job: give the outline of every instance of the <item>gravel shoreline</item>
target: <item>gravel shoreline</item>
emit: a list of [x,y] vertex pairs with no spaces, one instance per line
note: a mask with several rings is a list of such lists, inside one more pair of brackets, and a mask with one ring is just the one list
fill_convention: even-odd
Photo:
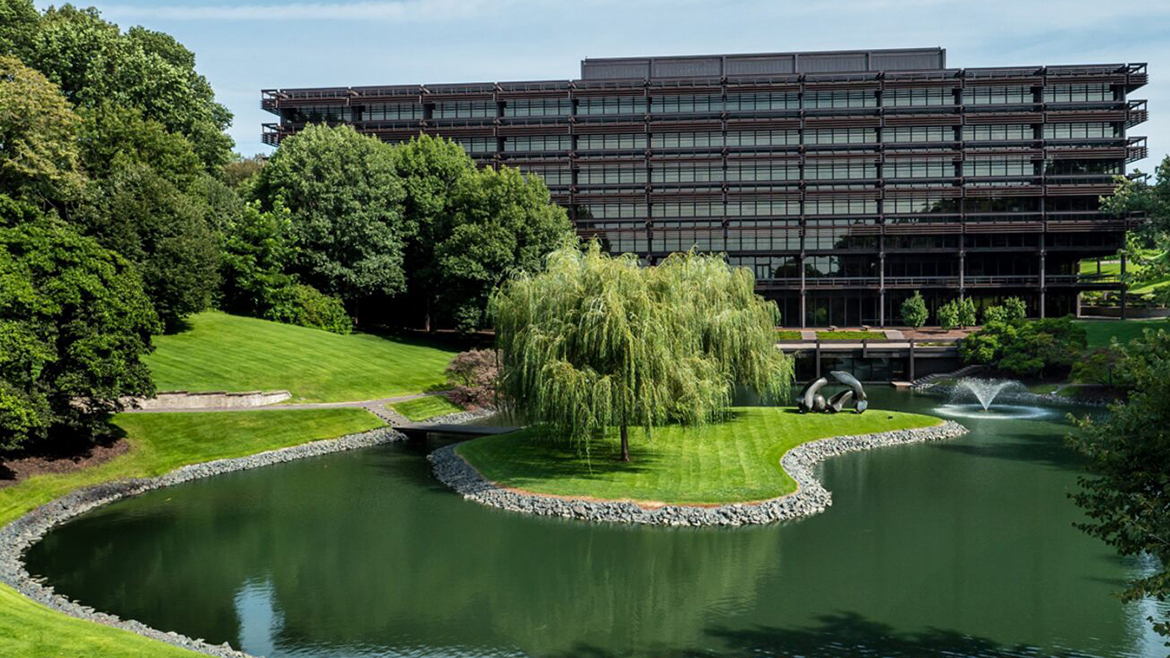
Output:
[[781,464],[797,483],[797,491],[784,496],[756,503],[738,503],[706,507],[683,505],[669,505],[648,509],[631,502],[582,500],[521,492],[503,488],[485,479],[467,462],[454,451],[457,444],[446,446],[428,455],[435,476],[465,498],[486,505],[509,511],[597,522],[633,523],[672,526],[737,526],[780,522],[819,513],[831,505],[831,496],[815,476],[814,467],[826,458],[850,452],[887,446],[952,439],[965,434],[967,429],[953,420],[932,427],[892,431],[862,435],[831,437],[802,444],[788,451],[781,459]]

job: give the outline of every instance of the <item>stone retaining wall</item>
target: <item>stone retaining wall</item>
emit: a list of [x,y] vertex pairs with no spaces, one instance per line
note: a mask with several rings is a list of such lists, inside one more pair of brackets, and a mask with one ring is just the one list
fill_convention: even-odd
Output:
[[170,391],[158,393],[152,398],[125,400],[127,407],[150,411],[165,410],[237,408],[247,408],[271,405],[287,400],[292,396],[288,390],[271,391],[225,392],[221,391],[205,392]]
[[788,451],[781,459],[781,464],[797,483],[797,490],[789,495],[757,503],[729,504],[705,507],[684,505],[668,505],[655,508],[644,508],[632,502],[592,501],[528,493],[503,488],[485,479],[455,451],[456,443],[429,454],[436,477],[466,498],[487,505],[510,511],[590,521],[682,526],[733,526],[774,523],[819,513],[831,505],[831,494],[821,486],[814,474],[814,466],[826,458],[849,452],[887,446],[950,439],[966,434],[967,429],[952,420],[937,426],[853,436],[832,437],[802,444]]

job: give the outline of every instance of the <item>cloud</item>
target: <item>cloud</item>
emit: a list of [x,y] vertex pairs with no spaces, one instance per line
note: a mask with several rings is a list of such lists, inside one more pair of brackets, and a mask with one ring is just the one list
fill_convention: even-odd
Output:
[[107,5],[102,7],[102,12],[112,18],[129,18],[137,20],[207,21],[247,21],[251,20],[296,21],[328,20],[341,21],[375,21],[395,23],[458,20],[482,16],[491,10],[497,10],[508,2],[501,0],[399,0],[394,1],[345,2],[341,3],[307,3],[220,5]]

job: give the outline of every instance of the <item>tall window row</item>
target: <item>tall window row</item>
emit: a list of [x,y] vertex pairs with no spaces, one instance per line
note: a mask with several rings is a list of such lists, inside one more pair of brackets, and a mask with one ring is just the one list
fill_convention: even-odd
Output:
[[[973,105],[1010,105],[1038,103],[1076,103],[1113,102],[1122,98],[1121,93],[1108,84],[1052,84],[1042,88],[1027,86],[969,86],[963,89],[939,88],[886,89],[879,94],[876,90],[781,92],[673,95],[583,97],[576,99],[576,114],[584,116],[702,114],[725,112],[752,112],[772,110],[934,107],[960,104]],[[573,101],[567,98],[505,99],[499,103],[490,100],[468,101],[440,101],[431,104],[431,118],[450,119],[481,119],[497,117],[560,117],[574,115]],[[288,114],[293,121],[348,121],[415,120],[425,118],[424,104],[417,102],[395,103],[374,103],[362,106],[328,106],[293,108]]]

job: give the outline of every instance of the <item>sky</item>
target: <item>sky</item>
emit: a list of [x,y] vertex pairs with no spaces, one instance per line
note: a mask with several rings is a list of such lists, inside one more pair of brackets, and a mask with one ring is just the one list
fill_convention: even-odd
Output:
[[1151,83],[1130,96],[1149,99],[1150,121],[1129,130],[1131,135],[1148,135],[1151,157],[1132,166],[1148,171],[1170,151],[1170,26],[1170,0],[1113,1],[1097,0],[634,0],[318,0],[313,2],[156,0],[91,1],[107,19],[126,29],[136,24],[171,34],[196,53],[197,67],[235,117],[230,133],[241,155],[271,152],[260,140],[261,124],[276,119],[259,108],[261,88],[567,79],[579,77],[579,61],[585,57],[603,57],[944,46],[950,68],[1148,62]]

